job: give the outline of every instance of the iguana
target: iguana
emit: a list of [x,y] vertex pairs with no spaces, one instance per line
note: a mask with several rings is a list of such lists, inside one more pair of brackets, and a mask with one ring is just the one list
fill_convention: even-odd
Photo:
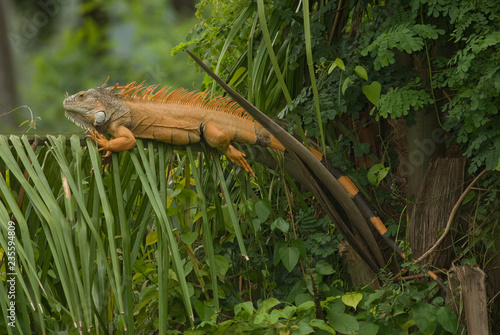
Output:
[[[127,85],[106,87],[106,83],[99,87],[79,92],[65,98],[63,104],[66,111],[66,116],[76,124],[89,131],[89,137],[97,143],[99,151],[118,152],[129,150],[136,146],[136,138],[150,139],[178,145],[185,145],[199,142],[203,140],[210,146],[222,152],[229,160],[243,168],[248,173],[254,174],[244,154],[231,145],[232,141],[258,145],[284,151],[284,146],[264,128],[250,117],[240,106],[230,98],[222,97],[209,97],[210,91],[192,92],[185,89],[172,90],[165,87],[157,90],[157,86],[145,86],[132,82]],[[114,137],[110,141],[101,134],[106,133]]]

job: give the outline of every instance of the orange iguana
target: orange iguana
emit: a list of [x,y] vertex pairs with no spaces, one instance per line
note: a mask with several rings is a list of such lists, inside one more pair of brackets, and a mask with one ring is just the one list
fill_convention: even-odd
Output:
[[[223,153],[229,160],[243,168],[248,173],[254,174],[243,153],[232,146],[231,141],[258,145],[284,151],[284,146],[231,99],[223,97],[208,98],[209,92],[190,92],[184,89],[171,90],[165,87],[156,91],[157,86],[145,86],[132,82],[125,86],[116,86],[105,87],[106,83],[100,87],[80,92],[65,98],[63,104],[68,118],[81,127],[89,130],[89,137],[97,143],[100,151],[119,152],[132,149],[136,144],[136,138],[150,139],[180,145],[195,143],[204,140],[207,144]],[[107,133],[115,138],[107,140],[101,133]]]

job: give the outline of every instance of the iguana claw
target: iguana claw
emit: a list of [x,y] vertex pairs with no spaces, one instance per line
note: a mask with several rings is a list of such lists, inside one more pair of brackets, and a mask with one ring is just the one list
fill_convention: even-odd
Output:
[[246,155],[235,148],[231,145],[229,145],[228,149],[224,152],[223,153],[230,161],[234,163],[243,168],[246,172],[252,174],[255,178],[255,175],[251,167],[245,158],[247,156]]
[[[95,142],[98,146],[98,151],[104,151],[108,143],[108,140],[101,134],[94,130],[88,130],[87,133],[88,133],[88,137]],[[112,153],[111,151],[107,151],[105,155],[104,154],[102,158],[103,164],[103,169],[111,164],[111,157]]]
[[88,130],[87,133],[88,133],[88,137],[91,139],[97,144],[99,148],[98,150],[101,151],[106,150],[105,146],[106,147],[108,143],[108,140],[102,135],[96,131],[94,130]]

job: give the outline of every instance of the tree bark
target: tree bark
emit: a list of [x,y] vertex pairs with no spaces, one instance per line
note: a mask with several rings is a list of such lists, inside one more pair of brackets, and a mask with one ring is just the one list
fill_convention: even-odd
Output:
[[[424,177],[410,218],[409,232],[409,244],[415,258],[419,257],[427,251],[438,239],[440,234],[445,228],[452,210],[462,193],[462,188],[465,164],[465,160],[462,156],[461,158],[439,158],[430,164]],[[425,260],[438,268],[449,267],[451,252],[451,246],[453,242],[451,234],[449,234],[430,256]],[[459,215],[456,214],[452,224],[456,225]]]
[[426,108],[415,113],[414,124],[410,122],[407,128],[408,164],[408,199],[416,197],[422,184],[425,174],[430,162],[441,154],[443,150],[444,139],[442,140],[438,133],[442,129],[440,128],[435,114],[431,108]]
[[485,281],[485,273],[479,268],[466,265],[464,266],[453,266],[453,272],[456,276],[460,285],[462,301],[464,308],[466,320],[467,331],[469,335],[485,335],[489,334],[487,305]]
[[374,290],[380,289],[380,284],[377,278],[377,274],[373,272],[361,258],[357,252],[350,246],[348,242],[342,241],[339,247],[339,252],[344,258],[347,264],[348,270],[352,281],[353,287],[357,288],[363,286],[368,285]]

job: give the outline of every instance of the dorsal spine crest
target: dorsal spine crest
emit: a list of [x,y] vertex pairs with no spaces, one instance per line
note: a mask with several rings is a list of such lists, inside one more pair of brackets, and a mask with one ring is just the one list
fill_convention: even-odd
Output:
[[201,107],[216,111],[219,111],[235,115],[241,118],[254,121],[252,117],[247,114],[237,103],[230,98],[218,96],[209,98],[210,91],[201,91],[203,92],[192,91],[182,88],[171,90],[171,87],[163,87],[157,90],[159,85],[143,86],[144,82],[138,84],[134,81],[124,86],[115,85],[112,89],[116,95],[126,99],[141,99],[147,101],[151,101],[189,105],[195,107]]

